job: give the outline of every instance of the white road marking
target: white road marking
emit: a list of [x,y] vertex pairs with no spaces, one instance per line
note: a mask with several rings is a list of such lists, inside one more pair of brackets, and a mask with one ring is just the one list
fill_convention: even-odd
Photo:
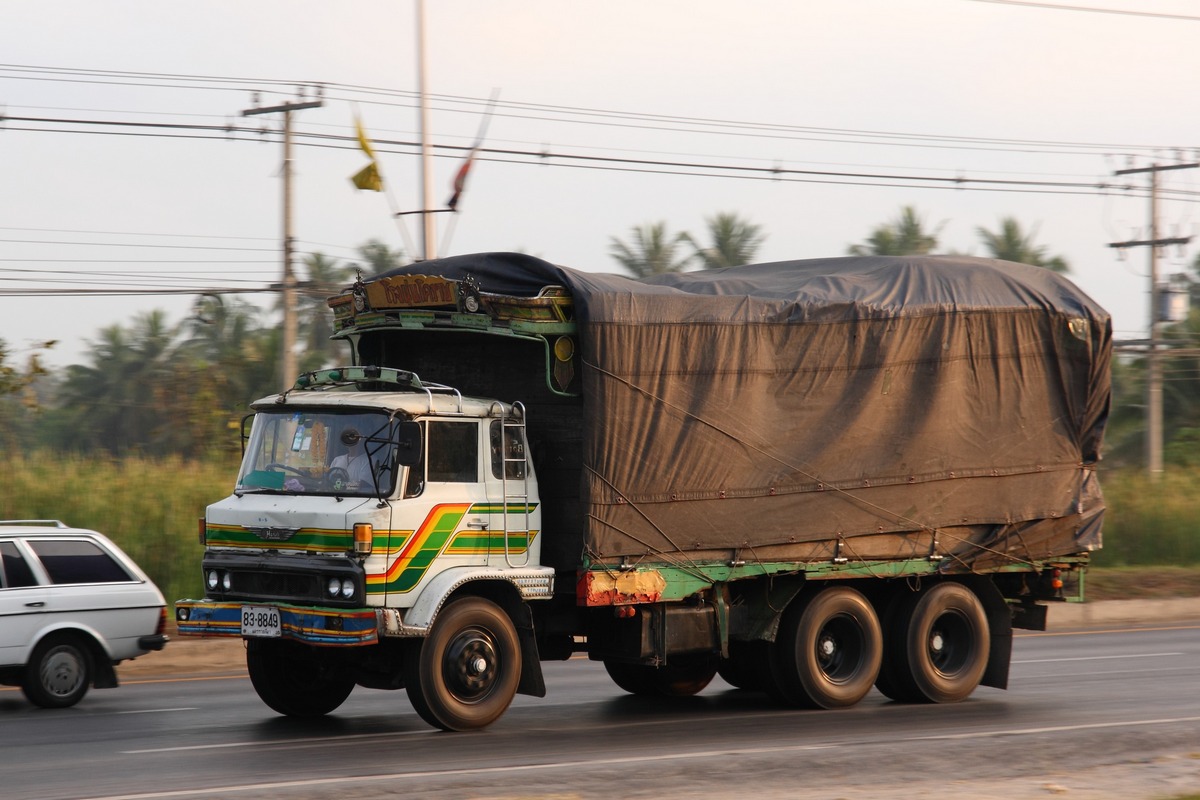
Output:
[[199,707],[178,707],[174,708],[169,708],[153,709],[130,711],[123,711],[113,712],[117,715],[149,714],[156,713],[166,713],[199,710]]
[[1086,657],[1065,657],[1059,658],[1037,659],[1014,660],[1010,663],[1017,664],[1047,663],[1056,662],[1074,662],[1100,660],[1178,656],[1187,655],[1182,652],[1165,652],[1159,653],[1094,656]]
[[[840,742],[827,744],[748,748],[733,748],[695,752],[593,759],[523,765],[403,772],[364,776],[345,776],[278,782],[228,785],[219,787],[188,789],[132,794],[99,796],[80,800],[167,800],[171,798],[217,796],[222,797],[241,792],[256,792],[329,786],[343,788],[350,784],[368,784],[443,777],[472,776],[639,764],[696,759],[718,760],[732,756],[750,756],[790,752],[804,752],[842,748],[852,743]],[[912,742],[1034,735],[1106,728],[1139,727],[1200,722],[1200,716],[1024,728],[999,729],[966,733],[903,737],[895,741]],[[868,745],[878,742],[862,742]]]

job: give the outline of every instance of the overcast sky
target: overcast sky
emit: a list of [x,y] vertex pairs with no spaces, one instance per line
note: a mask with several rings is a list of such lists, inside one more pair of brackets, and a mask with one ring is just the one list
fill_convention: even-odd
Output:
[[[620,271],[609,254],[610,239],[650,222],[702,234],[706,216],[735,211],[767,232],[759,261],[836,256],[912,204],[948,251],[985,255],[975,230],[1014,216],[1051,254],[1065,257],[1079,286],[1112,312],[1119,339],[1146,335],[1149,251],[1132,249],[1123,261],[1109,242],[1148,238],[1147,175],[1114,178],[1115,170],[1200,160],[1200,109],[1193,92],[1200,65],[1200,4],[1191,0],[1053,0],[1044,4],[971,0],[602,0],[430,0],[425,11],[434,201],[444,205],[463,151],[475,138],[490,96],[499,93],[484,146],[501,151],[477,161],[455,219],[438,214],[438,254],[518,249],[563,265],[591,271]],[[280,278],[281,201],[279,115],[242,118],[242,109],[295,101],[300,87],[324,86],[324,106],[296,113],[294,228],[299,250],[348,260],[372,237],[412,252],[391,211],[420,209],[415,0],[379,2],[90,0],[8,0],[0,5],[0,264],[0,338],[19,351],[39,339],[61,339],[50,363],[77,363],[101,328],[160,307],[177,323],[188,315],[195,296],[32,296],[16,290],[261,288]],[[1160,236],[1200,235],[1200,170],[1161,172]],[[392,196],[355,190],[348,179],[367,162],[352,140],[356,110],[373,140]],[[1162,251],[1161,273],[1180,272],[1195,258],[1196,245]],[[416,217],[406,217],[408,237],[420,243]]]

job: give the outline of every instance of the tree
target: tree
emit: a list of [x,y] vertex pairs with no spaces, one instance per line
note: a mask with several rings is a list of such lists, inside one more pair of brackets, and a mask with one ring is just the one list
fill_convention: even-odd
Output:
[[848,249],[849,254],[858,256],[869,255],[926,255],[932,253],[938,246],[937,235],[942,225],[932,232],[926,231],[922,222],[913,206],[903,206],[899,217],[893,222],[876,227],[864,244],[851,245]]
[[41,407],[38,386],[49,374],[41,359],[43,351],[53,348],[57,341],[51,340],[38,343],[26,354],[23,367],[13,364],[14,354],[5,341],[0,338],[0,447],[7,448],[23,447],[28,448],[32,443],[29,423]]
[[691,240],[687,233],[668,234],[665,221],[636,227],[631,230],[633,243],[628,244],[615,237],[610,238],[610,255],[635,277],[642,278],[658,274],[682,272],[695,255],[691,254],[680,256],[680,245]]
[[1038,266],[1062,274],[1069,272],[1068,263],[1060,256],[1048,257],[1045,247],[1034,244],[1036,228],[1028,234],[1024,233],[1016,219],[1012,217],[1006,217],[1001,220],[999,232],[993,232],[978,226],[976,231],[993,258]]
[[[299,361],[300,371],[305,372],[325,367],[343,355],[345,345],[330,339],[333,328],[333,314],[326,301],[354,282],[356,270],[355,265],[343,265],[321,253],[312,253],[303,262],[305,274],[297,305],[302,351]],[[363,248],[377,245],[378,249],[370,251],[383,264],[402,258],[402,253],[387,251],[386,245],[376,242]]]
[[688,239],[695,249],[695,256],[702,264],[702,269],[714,269],[745,265],[753,262],[760,246],[767,237],[761,231],[761,227],[741,218],[735,213],[719,213],[705,220],[711,242],[709,247],[703,248],[689,235]]
[[406,259],[402,249],[391,250],[385,243],[377,239],[371,239],[365,244],[359,247],[359,254],[364,264],[353,263],[346,268],[351,270],[358,269],[362,271],[366,277],[377,275],[405,264]]

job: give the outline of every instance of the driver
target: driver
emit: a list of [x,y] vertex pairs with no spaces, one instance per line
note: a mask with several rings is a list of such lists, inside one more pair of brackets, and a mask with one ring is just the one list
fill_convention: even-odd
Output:
[[370,459],[365,451],[364,438],[354,427],[348,427],[340,434],[340,439],[345,448],[344,454],[334,457],[330,465],[330,469],[340,469],[346,472],[348,482],[351,486],[358,485],[369,485],[372,479]]

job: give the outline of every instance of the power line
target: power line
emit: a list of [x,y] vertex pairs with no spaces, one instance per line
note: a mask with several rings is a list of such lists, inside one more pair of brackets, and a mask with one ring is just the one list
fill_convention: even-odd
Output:
[[[1050,194],[1101,195],[1115,191],[1123,191],[1138,197],[1138,190],[1101,181],[1062,181],[974,178],[964,174],[952,177],[903,173],[898,174],[799,169],[783,167],[677,161],[589,155],[566,151],[479,148],[479,160],[503,163],[544,165],[558,161],[557,165],[640,173],[665,174],[699,177],[738,177],[777,181],[902,188],[942,188]],[[198,126],[186,124],[55,118],[29,118],[12,116],[9,120],[19,122],[38,121],[58,124],[124,128],[131,127],[138,131],[157,129],[210,131],[219,130],[225,133],[247,133],[252,131],[234,126]],[[356,138],[346,135],[304,133],[295,134],[305,145],[353,150],[358,147]],[[405,151],[386,148],[416,149],[420,142],[399,140],[373,139],[377,151],[393,153]],[[459,157],[470,147],[434,144],[438,157]],[[98,133],[114,135],[157,135],[153,133],[47,129],[59,133]],[[1200,192],[1177,190],[1171,194],[1180,199],[1194,198],[1200,202]],[[165,138],[179,138],[169,133]]]
[[1156,18],[1190,21],[1200,21],[1200,16],[1196,16],[1156,12],[1086,6],[1065,5],[1023,0],[970,0],[976,2],[1057,10],[1070,11]]

